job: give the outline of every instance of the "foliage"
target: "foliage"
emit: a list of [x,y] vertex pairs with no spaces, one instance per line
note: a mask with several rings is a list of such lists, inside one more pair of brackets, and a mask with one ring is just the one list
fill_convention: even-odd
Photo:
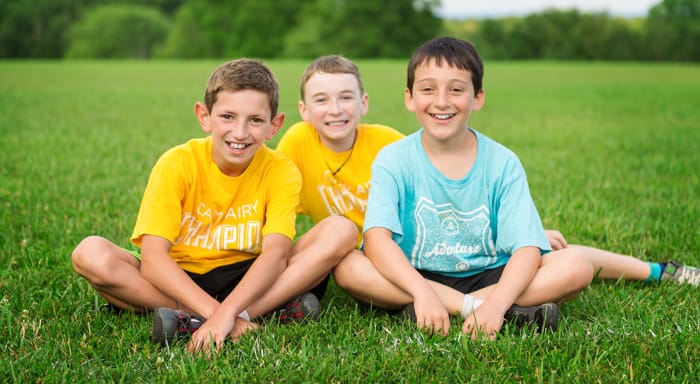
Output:
[[[430,337],[392,315],[364,308],[332,284],[323,302],[321,321],[301,326],[266,325],[211,359],[191,357],[180,343],[163,350],[150,344],[151,315],[115,315],[99,309],[104,302],[70,267],[70,252],[83,237],[98,233],[126,247],[149,172],[160,153],[192,137],[204,136],[192,114],[192,103],[201,98],[206,78],[219,61],[8,61],[0,62],[0,309],[1,381],[22,383],[91,382],[189,382],[240,383],[303,382],[334,383],[432,382],[575,383],[697,383],[700,351],[700,310],[697,287],[672,285],[597,281],[578,297],[562,305],[559,332],[537,336],[510,330],[493,342],[461,338],[456,321],[447,337]],[[571,243],[585,244],[658,260],[672,259],[700,266],[700,199],[700,130],[696,129],[700,114],[700,66],[671,63],[496,62],[486,63],[486,106],[472,117],[472,126],[516,151],[527,171],[530,188],[546,227],[560,229]],[[371,101],[365,121],[387,124],[407,133],[417,129],[416,117],[403,107],[405,60],[358,60]],[[288,114],[287,127],[297,120],[298,80],[307,62],[268,60],[281,82],[281,110]]]
[[69,33],[69,46],[65,56],[69,58],[147,58],[151,57],[155,47],[164,42],[169,31],[169,21],[156,9],[130,5],[115,5],[100,6],[86,13],[82,19],[73,25]]
[[[293,0],[151,0],[149,6],[158,10],[173,23],[165,43],[155,56],[178,58],[231,57],[248,56],[266,58],[280,57],[309,58],[331,53],[340,53],[353,58],[372,57],[407,57],[421,42],[440,34],[447,34],[472,40],[479,47],[484,57],[495,59],[559,59],[700,61],[700,0],[663,0],[651,9],[647,17],[635,19],[616,18],[604,13],[582,13],[576,10],[559,10],[551,9],[521,17],[459,21],[439,19],[433,12],[441,0],[311,0],[300,2]],[[71,39],[66,33],[76,29],[75,23],[84,23],[82,16],[96,6],[117,5],[141,5],[140,0],[0,0],[0,57],[66,57]]]
[[337,53],[356,58],[361,57],[384,57],[389,58],[410,56],[411,52],[424,41],[435,36],[440,30],[442,21],[433,14],[433,10],[439,3],[435,1],[390,0],[379,2],[365,1],[316,0],[303,5],[299,24],[287,34],[285,56],[294,57],[315,57],[322,54]]
[[[129,4],[138,5],[144,3],[140,0],[0,0],[0,57],[22,57],[55,58],[63,57],[68,47],[68,40],[66,34],[74,23],[78,22],[84,13],[96,6],[112,4]],[[149,5],[160,10],[167,15],[172,13],[184,0],[149,0]]]
[[685,60],[700,61],[700,0],[665,0],[651,9],[648,17],[647,40],[649,58],[656,60]]
[[215,0],[190,0],[185,3],[175,16],[174,27],[161,56],[186,58],[203,57],[276,57],[283,51],[284,37],[289,29],[295,25],[298,2],[293,0],[239,0],[235,3]]
[[449,31],[454,34],[474,41],[480,49],[484,57],[496,59],[535,59],[539,58],[550,59],[602,59],[631,60],[640,59],[639,51],[642,41],[642,30],[626,19],[611,18],[606,13],[582,13],[574,9],[565,11],[549,10],[519,18],[489,19],[478,21],[476,29],[472,28],[468,34],[451,27]]

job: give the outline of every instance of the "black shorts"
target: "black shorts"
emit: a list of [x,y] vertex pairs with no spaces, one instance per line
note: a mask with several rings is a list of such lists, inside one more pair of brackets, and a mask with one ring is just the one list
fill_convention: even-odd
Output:
[[[228,265],[218,267],[204,274],[199,274],[187,271],[185,271],[193,281],[212,297],[221,302],[232,292],[242,279],[256,259],[252,259]],[[319,284],[310,290],[320,300],[325,293],[330,274],[328,274]]]
[[497,283],[502,275],[505,265],[503,266],[487,270],[476,275],[465,277],[452,277],[443,275],[429,271],[423,270],[417,270],[426,279],[440,283],[444,285],[455,289],[463,293],[470,293]]

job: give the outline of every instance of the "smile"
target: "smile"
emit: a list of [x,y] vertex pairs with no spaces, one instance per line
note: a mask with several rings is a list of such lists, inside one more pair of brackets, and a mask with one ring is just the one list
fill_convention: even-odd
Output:
[[248,145],[249,144],[239,143],[227,142],[228,146],[232,149],[235,150],[241,150],[245,149]]
[[428,114],[432,117],[438,120],[447,120],[455,116],[457,114]]

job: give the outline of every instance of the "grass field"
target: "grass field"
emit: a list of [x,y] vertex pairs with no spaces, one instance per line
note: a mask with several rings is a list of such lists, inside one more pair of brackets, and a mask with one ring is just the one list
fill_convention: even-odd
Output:
[[[31,62],[0,61],[0,381],[15,382],[509,382],[602,382],[606,383],[697,382],[700,369],[700,289],[688,286],[596,281],[582,295],[563,305],[559,333],[533,336],[511,330],[494,342],[468,340],[460,336],[456,320],[450,336],[429,338],[394,317],[361,308],[333,284],[323,301],[324,313],[320,322],[301,326],[267,326],[209,360],[190,357],[181,346],[161,350],[150,344],[151,315],[114,315],[98,310],[104,301],[71,270],[69,252],[85,236],[98,233],[126,247],[150,168],[164,150],[202,133],[192,113],[193,103],[201,98],[206,78],[218,62]],[[700,266],[700,66],[670,64],[520,62],[486,62],[486,108],[475,115],[470,125],[515,150],[527,170],[532,192],[546,227],[560,229],[570,242],[590,245],[657,260],[671,259]],[[416,119],[403,108],[404,61],[359,61],[370,98],[370,112],[365,121],[386,123],[408,133],[416,129]],[[285,128],[297,119],[298,80],[307,62],[270,61],[282,85],[282,110],[288,114]]]

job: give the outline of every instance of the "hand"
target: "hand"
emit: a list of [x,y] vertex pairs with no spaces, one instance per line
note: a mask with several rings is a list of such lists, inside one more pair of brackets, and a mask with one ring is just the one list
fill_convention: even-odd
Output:
[[188,345],[187,350],[192,353],[197,352],[204,352],[210,357],[212,350],[212,345],[215,349],[217,353],[221,348],[225,339],[232,331],[237,322],[243,319],[237,319],[233,316],[228,316],[217,312],[200,327],[197,331],[192,334],[192,338]]
[[462,329],[464,333],[474,339],[485,336],[494,341],[504,322],[504,313],[493,306],[489,305],[489,301],[486,301],[473,312],[464,320]]
[[257,329],[258,325],[241,317],[238,317],[235,322],[232,330],[230,334],[231,339],[235,342],[239,341],[241,336],[246,333]]
[[437,334],[448,335],[450,323],[447,310],[437,296],[433,294],[432,296],[414,298],[414,310],[416,315],[417,325],[419,329],[426,331],[430,335]]
[[563,235],[559,231],[555,230],[545,230],[545,233],[553,251],[555,251],[569,247]]

